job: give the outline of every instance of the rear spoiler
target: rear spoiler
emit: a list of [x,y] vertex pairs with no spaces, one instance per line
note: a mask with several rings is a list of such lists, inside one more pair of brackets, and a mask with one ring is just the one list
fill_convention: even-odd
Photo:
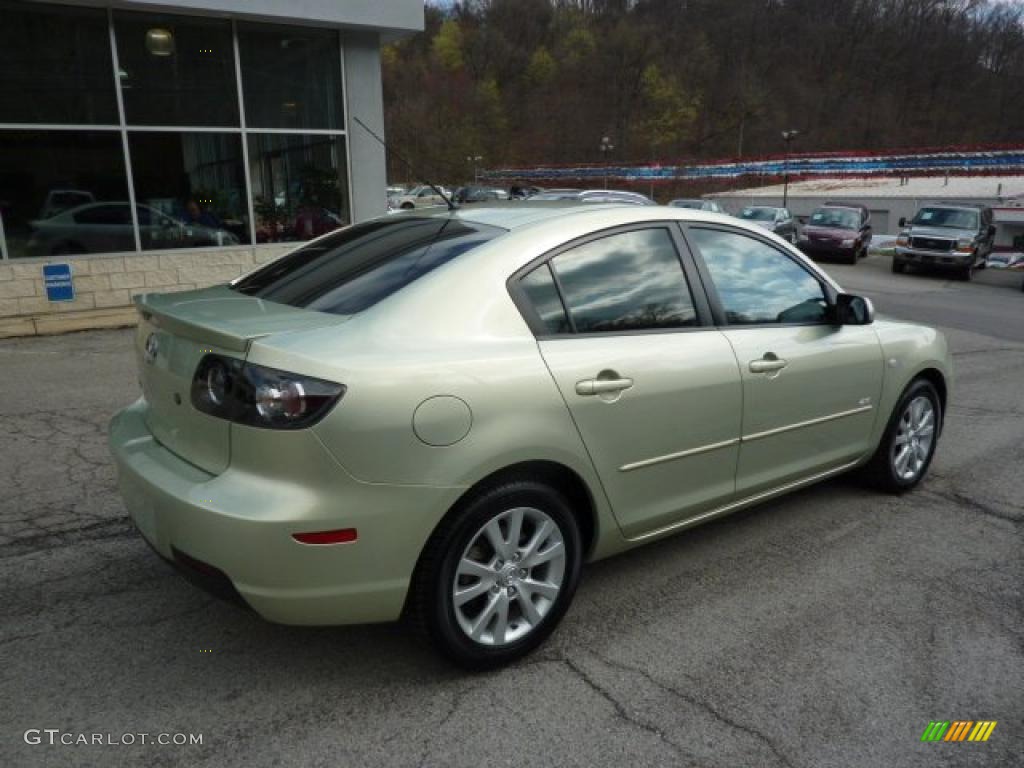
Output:
[[254,340],[274,334],[308,329],[344,323],[349,317],[298,308],[245,295],[223,285],[189,292],[140,294],[135,297],[135,306],[141,317],[148,322],[173,334],[244,355]]

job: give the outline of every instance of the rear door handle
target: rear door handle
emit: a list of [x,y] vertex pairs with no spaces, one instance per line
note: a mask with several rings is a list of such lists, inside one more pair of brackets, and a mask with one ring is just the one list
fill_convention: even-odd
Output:
[[788,365],[788,361],[774,357],[776,356],[768,357],[766,354],[765,358],[749,361],[749,370],[753,373],[769,373],[781,370]]
[[585,396],[590,396],[608,393],[616,393],[631,388],[635,382],[630,378],[602,379],[598,378],[584,380],[577,382],[575,386],[575,390],[578,395]]

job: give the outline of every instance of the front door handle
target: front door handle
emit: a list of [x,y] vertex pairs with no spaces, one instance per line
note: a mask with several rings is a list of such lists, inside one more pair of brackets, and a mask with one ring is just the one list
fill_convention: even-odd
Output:
[[749,361],[749,370],[753,373],[770,373],[779,371],[788,365],[788,360],[777,358],[773,353],[767,353],[763,358],[755,360]]
[[631,378],[613,378],[605,379],[601,378],[583,380],[576,383],[575,390],[578,395],[585,396],[589,396],[612,393],[617,393],[632,387],[634,383]]

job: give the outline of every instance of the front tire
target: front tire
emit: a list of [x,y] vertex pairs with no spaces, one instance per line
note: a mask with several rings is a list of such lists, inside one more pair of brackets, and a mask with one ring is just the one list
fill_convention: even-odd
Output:
[[906,270],[906,263],[900,260],[894,258],[892,262],[891,269],[893,273],[900,274],[904,273]]
[[941,402],[934,385],[924,378],[914,379],[906,389],[894,409],[876,452],[865,468],[865,475],[872,484],[881,489],[893,493],[901,493],[911,490],[923,479],[933,458],[942,424]]
[[579,527],[566,499],[555,488],[525,478],[482,491],[446,518],[429,540],[417,569],[412,596],[414,617],[440,653],[465,668],[479,670],[505,665],[531,652],[551,634],[569,607],[579,580],[582,558],[582,542]]

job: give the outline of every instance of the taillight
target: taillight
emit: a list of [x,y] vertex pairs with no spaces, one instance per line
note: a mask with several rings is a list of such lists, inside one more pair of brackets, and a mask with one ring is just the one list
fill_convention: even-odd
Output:
[[346,392],[344,385],[245,362],[210,353],[202,358],[196,370],[191,387],[191,402],[196,409],[213,416],[249,426],[277,429],[296,429],[308,427],[322,419]]

